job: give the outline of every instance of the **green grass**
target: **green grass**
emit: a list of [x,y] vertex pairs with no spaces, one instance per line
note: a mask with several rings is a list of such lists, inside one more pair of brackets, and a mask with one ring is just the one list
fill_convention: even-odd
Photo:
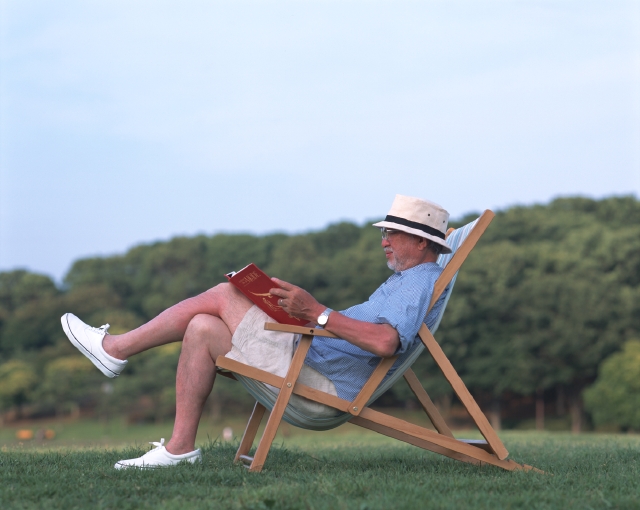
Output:
[[[0,453],[0,508],[255,508],[312,509],[458,508],[638,508],[640,499],[640,438],[636,436],[521,432],[502,433],[503,438],[514,459],[543,469],[550,474],[506,472],[496,468],[466,465],[347,425],[331,432],[317,433],[284,430],[288,437],[279,436],[262,473],[254,474],[232,463],[236,445],[210,441],[204,445],[203,464],[149,471],[134,470],[116,471],[112,466],[117,460],[141,455],[149,446],[77,449],[51,444],[42,446],[5,445]],[[156,433],[155,425],[137,430]]]

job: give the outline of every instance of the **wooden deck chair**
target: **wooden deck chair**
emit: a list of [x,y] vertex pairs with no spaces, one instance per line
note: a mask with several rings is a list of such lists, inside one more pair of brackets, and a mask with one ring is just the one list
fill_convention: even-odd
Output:
[[[445,300],[432,331],[423,323],[418,335],[422,341],[404,355],[392,374],[388,373],[399,357],[383,358],[355,399],[348,401],[296,382],[314,336],[336,337],[330,333],[321,329],[266,323],[264,329],[297,333],[303,335],[284,378],[222,356],[215,360],[221,374],[241,381],[257,401],[239,446],[235,460],[241,462],[253,472],[261,471],[278,428],[283,419],[294,426],[315,430],[328,430],[347,422],[460,461],[478,465],[489,464],[508,470],[535,468],[509,460],[507,450],[433,336],[440,322],[460,267],[495,215],[488,209],[475,221],[459,229],[448,229],[447,242],[452,249],[452,254],[440,255],[438,262],[444,269],[435,286],[429,310],[442,294],[446,292]],[[456,439],[410,367],[426,347],[486,440],[468,440]],[[400,377],[404,378],[419,401],[437,432],[425,427],[413,424],[372,409],[368,406],[394,384]],[[338,416],[327,418],[309,418],[288,403],[293,393],[332,407],[342,412]],[[265,429],[253,457],[248,456],[263,417],[268,408],[270,413]],[[263,383],[280,389],[278,395],[268,389]]]

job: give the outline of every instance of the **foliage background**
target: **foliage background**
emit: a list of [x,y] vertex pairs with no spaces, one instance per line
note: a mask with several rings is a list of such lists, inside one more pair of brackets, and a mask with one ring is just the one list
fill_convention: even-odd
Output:
[[[638,386],[620,384],[612,375],[617,354],[626,342],[640,337],[640,204],[635,197],[614,197],[598,201],[585,198],[561,198],[543,206],[513,207],[500,212],[464,266],[437,336],[451,361],[493,419],[525,416],[517,408],[534,409],[535,402],[559,416],[570,415],[574,429],[584,428],[582,398],[584,390],[595,381],[602,361],[613,355],[587,402],[597,425],[638,429],[637,417],[602,410],[606,388],[617,387],[618,399],[637,398]],[[132,421],[163,420],[174,413],[174,379],[180,344],[173,344],[137,356],[120,378],[107,382],[66,340],[58,318],[69,310],[96,327],[109,321],[115,333],[132,329],[178,301],[197,294],[224,280],[224,274],[253,262],[270,274],[304,287],[326,305],[338,310],[365,300],[390,273],[380,252],[378,231],[368,224],[336,223],[320,231],[296,235],[274,234],[263,236],[221,234],[213,236],[182,237],[133,248],[123,255],[76,260],[59,287],[49,277],[20,270],[0,273],[0,405],[5,418],[87,412],[103,416],[125,411]],[[413,369],[445,412],[451,405],[452,394],[426,354]],[[218,384],[209,405],[212,414],[248,405],[250,399],[238,385]],[[411,405],[410,393],[400,384],[380,399],[380,405]],[[456,227],[475,218],[474,213],[451,224]]]

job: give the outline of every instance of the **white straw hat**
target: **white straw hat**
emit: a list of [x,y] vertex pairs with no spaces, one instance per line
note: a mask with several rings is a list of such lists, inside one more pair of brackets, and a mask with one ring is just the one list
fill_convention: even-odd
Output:
[[451,249],[447,244],[445,240],[449,217],[449,213],[439,205],[429,201],[417,198],[400,195],[396,195],[390,210],[386,217],[383,221],[373,224],[373,226],[398,230],[422,237],[441,245],[445,254],[451,253]]

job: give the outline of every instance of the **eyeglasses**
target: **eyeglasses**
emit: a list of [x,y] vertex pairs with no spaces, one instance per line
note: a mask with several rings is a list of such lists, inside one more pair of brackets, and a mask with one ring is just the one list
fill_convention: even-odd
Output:
[[380,228],[382,239],[388,241],[392,235],[397,233],[400,232],[399,230],[389,229],[385,227]]

